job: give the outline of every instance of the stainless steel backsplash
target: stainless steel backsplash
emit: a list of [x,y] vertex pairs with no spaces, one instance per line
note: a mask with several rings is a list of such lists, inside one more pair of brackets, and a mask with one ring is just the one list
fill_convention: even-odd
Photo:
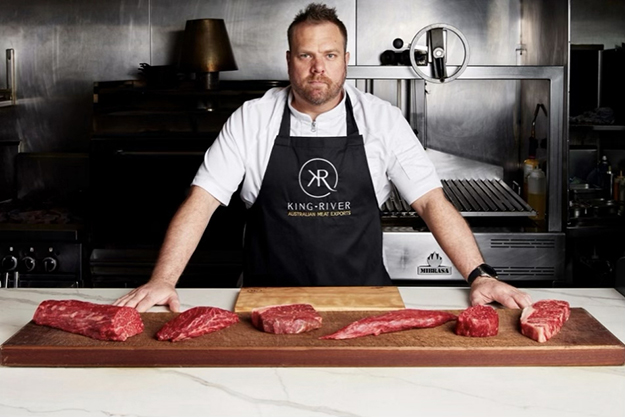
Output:
[[[18,106],[10,111],[0,107],[0,138],[20,139],[22,152],[79,152],[87,150],[91,128],[92,88],[94,81],[137,79],[139,64],[164,65],[176,63],[181,36],[186,20],[198,18],[224,18],[240,70],[222,73],[222,79],[286,79],[285,54],[287,47],[286,30],[292,18],[309,1],[273,0],[99,0],[80,1],[59,0],[3,0],[0,4],[0,50],[14,48],[17,56]],[[560,33],[568,32],[568,0],[557,0],[558,7],[542,5],[547,2],[535,0],[500,0],[474,1],[386,0],[383,7],[375,0],[330,0],[326,3],[335,7],[348,29],[351,64],[378,65],[381,52],[392,47],[393,38],[402,38],[407,44],[421,28],[432,23],[447,23],[458,27],[466,36],[471,47],[470,65],[521,65],[518,51],[522,35],[521,17],[527,8],[536,19],[547,19],[546,12],[558,9],[556,15],[549,13],[547,25],[544,21],[529,22],[530,26]],[[542,48],[532,53],[533,62],[563,65],[567,62],[566,46],[567,38],[561,36],[554,40],[557,44],[541,57]],[[436,91],[436,101],[441,102],[442,112],[427,115],[433,119],[449,120],[450,109],[444,103],[455,98],[457,92]],[[494,131],[511,130],[509,115],[494,114],[487,108],[483,111],[484,118],[502,117]],[[475,117],[477,110],[455,105],[452,117],[458,120],[466,116]],[[505,87],[493,102],[509,103],[510,88]],[[469,87],[468,97],[479,94],[483,87]],[[4,78],[4,67],[0,66],[0,77]],[[524,44],[530,51],[533,45]],[[437,138],[429,137],[431,144]],[[535,12],[547,8],[545,13]]]

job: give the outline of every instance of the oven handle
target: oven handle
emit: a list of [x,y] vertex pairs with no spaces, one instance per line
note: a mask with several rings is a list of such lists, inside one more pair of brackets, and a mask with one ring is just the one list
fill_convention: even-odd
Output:
[[122,149],[119,149],[114,153],[118,156],[124,157],[127,156],[134,157],[132,156],[146,157],[157,156],[161,157],[166,156],[203,156],[206,152],[194,151],[165,151],[161,152],[155,151],[126,151]]
[[10,279],[10,276],[11,272],[4,272],[1,279],[0,280],[0,288],[9,288],[9,283],[13,281],[13,286],[14,288],[18,288],[19,284],[19,272],[17,271],[13,271],[13,279]]

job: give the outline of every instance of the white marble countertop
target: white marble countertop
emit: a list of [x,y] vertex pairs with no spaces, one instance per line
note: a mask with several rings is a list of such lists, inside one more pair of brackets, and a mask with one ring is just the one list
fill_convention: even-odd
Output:
[[[625,416],[625,366],[613,367],[570,367],[342,368],[28,368],[0,367],[0,416],[126,416],[371,416],[479,416],[488,415],[540,417]],[[39,302],[48,299],[79,299],[101,303],[109,302],[128,291],[123,289],[1,289],[0,294],[0,341],[5,341],[30,320]],[[583,307],[621,340],[625,341],[625,298],[614,289],[527,289],[534,299],[556,298],[569,301],[572,307]],[[468,306],[468,290],[464,288],[400,288],[407,308],[460,309]],[[237,293],[236,289],[182,289],[180,293],[183,310],[198,305],[211,305],[229,309],[233,308]]]

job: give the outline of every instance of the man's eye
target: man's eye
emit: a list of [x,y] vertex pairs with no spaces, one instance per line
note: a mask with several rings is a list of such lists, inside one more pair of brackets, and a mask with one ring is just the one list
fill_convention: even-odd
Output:
[[327,54],[327,57],[332,59],[336,58],[337,55],[335,54]]

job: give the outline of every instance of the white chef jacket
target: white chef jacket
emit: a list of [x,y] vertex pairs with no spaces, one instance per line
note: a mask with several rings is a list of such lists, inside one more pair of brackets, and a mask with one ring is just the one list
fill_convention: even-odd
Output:
[[[213,144],[207,151],[192,183],[206,190],[223,205],[227,205],[242,181],[240,197],[249,209],[258,196],[276,137],[278,133],[285,103],[288,97],[291,116],[290,136],[346,136],[345,95],[339,105],[329,111],[317,116],[315,121],[308,115],[298,111],[291,106],[292,95],[290,87],[270,89],[263,97],[246,102],[231,115]],[[389,197],[392,189],[391,180],[405,201],[411,203],[432,189],[442,186],[434,167],[401,111],[389,103],[370,94],[363,92],[346,83],[344,89],[350,97],[357,126],[364,140],[364,147],[377,201],[380,207]]]

